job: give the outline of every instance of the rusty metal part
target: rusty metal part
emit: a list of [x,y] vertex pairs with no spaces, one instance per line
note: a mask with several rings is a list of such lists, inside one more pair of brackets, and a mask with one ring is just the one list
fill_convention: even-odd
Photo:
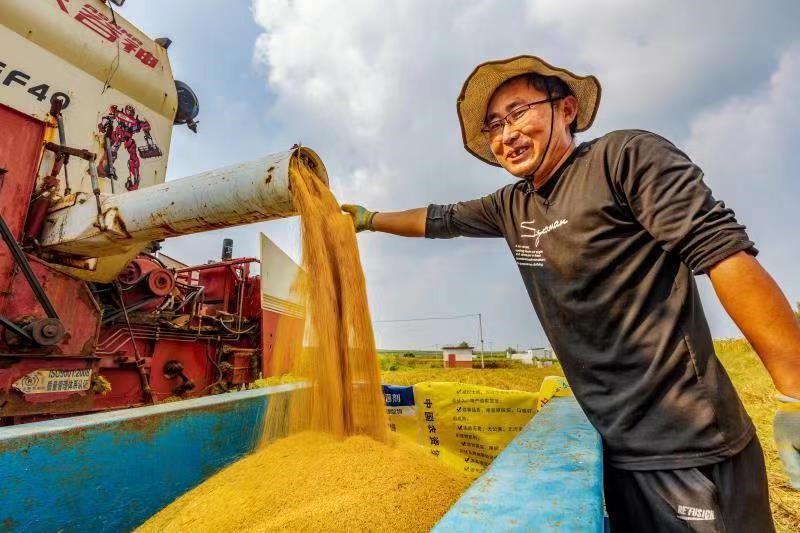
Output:
[[[51,98],[51,103],[50,114],[56,121],[60,145],[66,146],[66,138],[65,129],[62,112],[65,101],[61,98]],[[63,194],[67,195],[71,193],[68,175],[68,169],[67,165],[69,158],[69,154],[65,154],[57,153],[56,160],[54,163],[54,172],[50,172],[52,176],[57,176],[62,166],[64,167],[65,190]],[[59,170],[55,171],[56,167]]]
[[126,285],[133,285],[139,282],[144,276],[142,266],[138,260],[134,260],[127,265],[118,276],[118,281]]
[[166,378],[171,380],[177,378],[181,378],[181,383],[172,389],[176,395],[182,395],[194,389],[196,385],[184,372],[184,366],[180,361],[174,360],[169,360],[164,365],[163,371]]
[[32,317],[25,317],[16,322],[12,322],[4,317],[0,317],[0,321],[6,328],[4,340],[10,345],[21,348],[27,345],[46,347],[55,346],[61,343],[66,335],[66,331],[63,324],[60,320],[51,318],[35,319]]
[[45,192],[32,202],[27,218],[23,235],[23,242],[28,243],[36,239],[41,231],[47,217],[48,211],[52,200],[52,196],[49,192]]
[[168,379],[173,379],[177,377],[182,373],[184,368],[181,362],[176,360],[170,360],[165,362],[163,370],[164,376]]
[[175,282],[173,275],[168,271],[164,269],[153,270],[147,277],[148,279],[147,283],[149,290],[154,294],[158,296],[164,296],[170,293],[174,286]]
[[135,259],[130,263],[126,267],[120,274],[117,280],[128,288],[139,286],[139,290],[134,292],[141,295],[143,291],[158,296],[165,296],[171,292],[175,284],[175,278],[174,274],[162,266],[157,258],[153,256],[146,256]]
[[53,175],[45,177],[39,190],[32,201],[26,219],[23,234],[22,243],[26,245],[36,241],[42,229],[51,205],[53,203],[55,192],[58,186],[59,182],[56,176],[58,172],[54,168],[58,166],[58,158],[54,166]]
[[[62,154],[56,154],[50,173],[50,177],[56,178],[61,171],[64,166],[66,156]],[[70,194],[69,187],[66,187],[65,194]]]
[[116,289],[119,300],[119,304],[122,310],[130,337],[130,341],[132,345],[134,353],[136,367],[139,375],[143,393],[146,401],[153,403],[153,396],[146,369],[144,368],[145,360],[140,356],[133,331],[125,304],[121,286],[117,281],[114,285]]
[[8,332],[9,332],[18,337],[33,343],[33,339],[30,334],[26,330],[4,316],[0,315],[0,323],[5,327],[7,331],[6,340],[9,341],[8,336]]
[[49,212],[52,213],[57,211],[63,209],[70,207],[74,205],[80,201],[84,202],[87,196],[85,193],[74,193],[64,196],[58,197],[50,207]]
[[105,231],[105,222],[102,211],[102,203],[100,195],[100,188],[96,165],[94,163],[97,157],[96,154],[88,150],[72,148],[63,144],[58,144],[51,142],[46,142],[44,148],[53,152],[58,156],[63,155],[65,164],[68,162],[68,156],[74,156],[89,161],[89,170],[91,179],[92,191],[96,198],[97,222],[101,230]]
[[14,237],[4,218],[0,214],[0,235],[5,241],[13,257],[15,262],[27,280],[39,303],[45,311],[48,317],[58,319],[58,315],[56,311],[38,280],[32,270],[24,253]]
[[[149,297],[142,300],[131,305],[126,305],[126,309],[129,313],[135,311],[155,302],[159,301],[159,297]],[[110,313],[104,314],[101,323],[102,325],[106,325],[113,322],[120,316],[124,313],[121,309],[120,310],[114,311]]]
[[114,193],[114,182],[118,179],[116,172],[112,163],[113,159],[111,143],[112,127],[112,121],[108,121],[104,129],[104,137],[103,141],[105,154],[105,167],[104,172],[106,177],[111,180],[112,193]]
[[228,261],[214,263],[203,265],[193,266],[187,267],[177,270],[178,273],[197,271],[197,272],[205,270],[218,268],[221,266],[233,266],[250,263],[259,263],[261,260],[254,258],[246,257],[244,258],[239,258]]
[[91,160],[89,167],[91,182],[94,195],[95,195],[97,212],[97,223],[102,232],[105,230],[105,222],[102,211],[102,203],[100,195],[101,191],[100,190],[99,179],[96,167]]
[[50,263],[55,263],[87,271],[95,271],[97,264],[97,259],[95,258],[63,253],[44,252],[40,254],[42,259]]
[[63,339],[66,332],[64,326],[60,320],[52,318],[46,318],[32,322],[27,328],[30,332],[31,338],[38,344],[42,346],[53,346],[59,344]]
[[44,148],[57,154],[63,154],[69,156],[73,156],[92,162],[96,159],[96,154],[88,150],[82,149],[78,149],[63,145],[51,142],[46,142]]
[[[173,389],[173,392],[177,395],[182,395],[194,389],[196,385],[193,380],[189,379],[185,379],[183,383]],[[181,376],[184,377],[186,376]]]

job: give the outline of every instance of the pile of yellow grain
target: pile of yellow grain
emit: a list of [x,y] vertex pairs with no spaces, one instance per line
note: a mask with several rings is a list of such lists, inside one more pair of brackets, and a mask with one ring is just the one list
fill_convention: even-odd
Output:
[[417,445],[399,439],[385,444],[364,436],[354,436],[341,440],[327,434],[304,432],[274,442],[223,470],[155,515],[138,530],[143,532],[182,531],[373,531],[422,532],[430,529],[470,484],[469,478],[432,457]]

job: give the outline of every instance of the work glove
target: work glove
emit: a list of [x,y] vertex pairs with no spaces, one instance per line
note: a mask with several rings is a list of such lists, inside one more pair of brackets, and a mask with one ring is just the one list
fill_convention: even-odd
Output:
[[778,453],[782,461],[791,485],[796,489],[800,491],[800,400],[779,394],[777,398],[781,403],[774,419],[774,437]]
[[373,218],[377,212],[372,212],[359,205],[345,204],[340,207],[346,213],[351,216],[356,232],[360,232],[365,230],[374,231],[373,225],[372,224]]

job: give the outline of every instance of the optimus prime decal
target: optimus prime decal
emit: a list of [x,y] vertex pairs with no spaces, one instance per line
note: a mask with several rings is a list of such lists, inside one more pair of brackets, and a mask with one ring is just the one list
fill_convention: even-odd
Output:
[[[128,153],[128,176],[124,187],[129,191],[138,189],[140,181],[140,171],[141,159],[156,158],[163,155],[160,149],[152,137],[150,123],[145,119],[139,118],[133,105],[126,105],[121,108],[116,105],[111,105],[98,124],[98,129],[104,136],[105,150],[98,166],[98,175],[117,180],[117,172],[115,165],[120,147],[123,146]],[[139,132],[143,133],[144,146],[138,146],[135,137]]]

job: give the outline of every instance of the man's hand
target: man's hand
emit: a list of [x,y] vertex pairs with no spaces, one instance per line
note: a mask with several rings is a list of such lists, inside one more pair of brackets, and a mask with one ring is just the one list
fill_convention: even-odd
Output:
[[782,402],[775,417],[774,424],[774,436],[777,449],[791,484],[795,489],[800,490],[800,400],[793,402]]
[[367,230],[392,234],[409,237],[425,237],[427,208],[420,208],[394,212],[372,212],[359,205],[345,204],[341,208],[352,218],[356,232]]
[[374,231],[375,229],[372,223],[376,212],[372,212],[359,205],[345,204],[340,207],[345,212],[351,216],[356,232],[360,232],[366,230]]

